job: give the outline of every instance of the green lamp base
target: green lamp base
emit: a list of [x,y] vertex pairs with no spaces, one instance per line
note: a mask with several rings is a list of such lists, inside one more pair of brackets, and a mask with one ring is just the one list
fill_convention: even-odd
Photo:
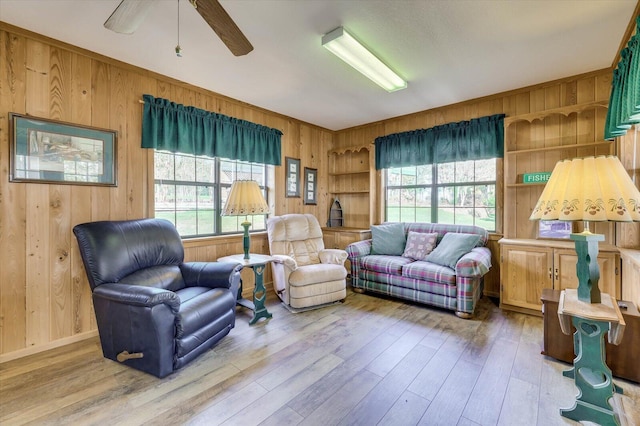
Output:
[[596,234],[592,234],[588,232],[571,234],[570,238],[575,241],[575,248],[578,256],[578,260],[576,268],[579,283],[577,291],[578,300],[589,303],[601,303],[601,294],[598,284],[600,276],[599,266],[597,261],[598,255],[598,243],[604,240],[604,235]]
[[249,227],[251,226],[251,222],[246,221],[240,224],[244,228],[243,241],[244,258],[245,260],[249,260],[250,258],[249,254],[250,248],[250,242]]

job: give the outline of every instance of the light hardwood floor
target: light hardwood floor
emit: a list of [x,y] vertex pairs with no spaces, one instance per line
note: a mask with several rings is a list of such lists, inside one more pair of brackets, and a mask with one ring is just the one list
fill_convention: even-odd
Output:
[[[236,328],[213,349],[182,369],[162,380],[102,358],[97,338],[0,365],[0,425],[34,424],[167,425],[383,425],[577,425],[559,415],[559,407],[570,407],[577,392],[571,381],[560,374],[568,365],[540,355],[542,336],[542,318],[499,310],[490,299],[482,299],[475,320],[461,320],[448,311],[350,292],[345,303],[299,314],[289,313],[271,294],[267,302],[274,319],[249,327],[249,312],[239,307]],[[640,406],[640,385],[616,380],[625,390],[624,404]],[[627,413],[627,423],[640,425],[637,411]]]

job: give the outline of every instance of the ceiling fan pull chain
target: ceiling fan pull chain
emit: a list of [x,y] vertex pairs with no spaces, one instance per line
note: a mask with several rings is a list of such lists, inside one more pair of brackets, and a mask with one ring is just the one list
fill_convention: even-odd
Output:
[[182,57],[182,50],[180,44],[180,0],[178,0],[177,21],[177,36],[178,42],[176,47],[175,48],[175,52],[178,57]]

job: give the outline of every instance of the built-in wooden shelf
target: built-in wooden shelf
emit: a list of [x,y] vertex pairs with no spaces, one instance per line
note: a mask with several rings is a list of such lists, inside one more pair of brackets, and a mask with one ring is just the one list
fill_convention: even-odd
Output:
[[338,148],[328,151],[329,156],[333,154],[338,155],[342,155],[348,152],[358,152],[364,149],[369,150],[371,148],[369,144],[365,144],[363,145],[359,145],[346,147]]
[[576,114],[588,110],[596,108],[601,108],[608,109],[608,101],[595,101],[581,104],[571,105],[530,113],[507,117],[505,117],[504,122],[505,127],[518,122],[525,121],[530,123],[537,120],[542,120],[551,116],[557,115],[561,115],[566,117],[572,114]]
[[367,170],[363,170],[365,171],[355,171],[335,172],[331,172],[330,171],[329,176],[340,176],[358,174],[367,174],[370,172]]
[[370,193],[370,190],[340,190],[336,191],[332,191],[333,194],[366,194]]
[[532,153],[545,152],[566,150],[575,149],[591,148],[604,147],[610,147],[613,142],[611,141],[595,141],[597,142],[565,145],[552,146],[535,148],[525,149],[518,150],[506,151],[506,155],[515,155],[528,153]]

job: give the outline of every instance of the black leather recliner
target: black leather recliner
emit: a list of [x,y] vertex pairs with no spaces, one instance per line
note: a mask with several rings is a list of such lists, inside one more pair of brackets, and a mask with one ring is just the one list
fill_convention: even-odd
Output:
[[124,221],[107,221],[78,224],[74,229],[92,293],[99,334],[104,356],[161,378],[180,368],[213,346],[234,328],[236,299],[240,278],[240,264],[216,262],[183,262],[184,250],[180,236],[172,223],[162,219],[143,219]]

